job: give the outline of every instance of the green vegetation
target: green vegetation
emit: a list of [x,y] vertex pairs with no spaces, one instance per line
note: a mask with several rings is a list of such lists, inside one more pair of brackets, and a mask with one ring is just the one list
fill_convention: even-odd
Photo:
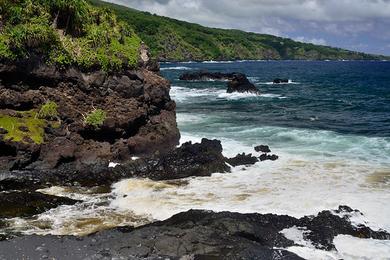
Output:
[[384,57],[349,51],[337,48],[330,47],[298,42],[288,39],[263,34],[249,33],[237,30],[229,30],[208,28],[195,24],[180,21],[143,12],[117,5],[106,3],[99,0],[90,0],[94,5],[108,7],[114,11],[120,20],[127,22],[151,49],[152,55],[162,60],[175,60],[179,61],[190,60],[224,60],[247,59],[317,59],[321,60],[328,59],[390,59],[389,57]]
[[106,118],[106,113],[104,110],[100,109],[96,109],[91,112],[85,117],[85,124],[97,128],[103,125],[104,122]]
[[58,117],[58,113],[57,108],[58,110],[58,106],[55,102],[51,101],[47,101],[44,105],[43,104],[37,115],[38,118],[43,119],[55,119]]
[[106,8],[98,8],[91,5],[84,0],[0,0],[0,60],[11,60],[28,58],[34,55],[43,56],[48,63],[53,63],[60,66],[76,65],[84,69],[101,68],[107,71],[112,70],[118,70],[124,67],[136,67],[138,60],[141,40],[128,25],[123,22],[118,22],[113,12]]
[[27,143],[30,138],[34,143],[39,144],[43,143],[44,139],[44,128],[46,124],[45,120],[36,118],[34,111],[27,111],[29,112],[19,113],[21,114],[17,117],[5,115],[0,115],[0,128],[5,129],[8,133],[4,135],[4,140],[11,140],[17,142],[22,142]]

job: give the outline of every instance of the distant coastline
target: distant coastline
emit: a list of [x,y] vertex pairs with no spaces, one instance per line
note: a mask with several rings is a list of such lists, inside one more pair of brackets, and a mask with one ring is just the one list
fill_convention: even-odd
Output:
[[265,34],[261,34],[230,29],[209,28],[201,25],[182,21],[141,11],[115,4],[104,2],[100,0],[90,0],[91,3],[97,6],[104,6],[114,11],[118,18],[127,23],[148,46],[153,57],[157,58],[161,61],[187,61],[191,60],[202,61],[215,60],[213,61],[240,60],[390,60],[388,56],[363,53],[334,47],[301,42],[286,38]]

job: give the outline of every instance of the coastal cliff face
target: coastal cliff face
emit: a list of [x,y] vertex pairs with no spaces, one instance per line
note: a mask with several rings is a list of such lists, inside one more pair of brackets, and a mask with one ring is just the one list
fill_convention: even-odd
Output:
[[57,168],[64,163],[73,163],[76,170],[97,164],[106,166],[110,161],[123,162],[135,156],[166,152],[177,146],[180,135],[176,124],[175,105],[169,95],[170,83],[159,75],[159,65],[150,59],[149,51],[138,36],[127,25],[118,21],[115,15],[108,9],[93,7],[85,0],[63,1],[28,0],[12,1],[0,1],[0,170],[36,169],[40,170]]
[[[169,95],[170,85],[168,81],[149,69],[157,69],[150,63],[143,64],[137,70],[125,70],[114,73],[108,73],[98,70],[85,73],[74,67],[62,70],[52,65],[48,65],[37,58],[0,64],[0,151],[0,167],[4,170],[14,170],[31,166],[48,169],[57,167],[63,163],[76,162],[79,166],[104,162],[108,165],[109,161],[122,162],[135,156],[168,151],[177,145],[180,137],[176,123],[175,106]],[[57,114],[50,117],[42,117],[38,115],[49,101],[56,106]],[[97,111],[102,111],[104,115],[99,125],[88,123],[87,119]]]

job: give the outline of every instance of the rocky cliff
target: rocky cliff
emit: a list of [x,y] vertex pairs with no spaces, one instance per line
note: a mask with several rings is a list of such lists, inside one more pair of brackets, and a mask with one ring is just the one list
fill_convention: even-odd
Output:
[[[170,83],[156,73],[159,67],[149,61],[143,49],[143,58],[138,69],[109,73],[99,70],[83,72],[76,67],[62,69],[44,62],[38,57],[0,64],[0,169],[14,170],[29,167],[47,169],[56,168],[63,163],[76,162],[76,167],[82,167],[101,162],[108,164],[110,161],[121,162],[135,156],[170,150],[177,145],[180,137],[176,123],[175,104],[169,97]],[[101,111],[101,118],[96,122],[92,121],[97,111]],[[50,104],[55,107],[50,112]]]

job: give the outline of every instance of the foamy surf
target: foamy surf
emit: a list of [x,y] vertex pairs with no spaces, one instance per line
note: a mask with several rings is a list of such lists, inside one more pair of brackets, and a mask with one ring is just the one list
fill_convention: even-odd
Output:
[[170,70],[192,70],[193,68],[182,66],[177,66],[173,67],[164,67],[160,68],[161,71]]
[[276,86],[283,85],[297,85],[301,84],[300,82],[296,82],[290,79],[289,78],[288,82],[278,83],[274,83],[273,81],[269,82],[256,82],[257,84],[262,85],[272,85]]
[[216,100],[234,100],[252,98],[250,99],[267,98],[277,98],[282,99],[287,98],[279,94],[265,93],[260,94],[260,95],[252,93],[227,93],[225,89],[215,88],[205,88],[199,89],[183,87],[173,86],[170,93],[172,98],[179,102],[184,102],[188,100],[195,100],[192,98],[197,98],[197,101],[203,100],[207,101]]

